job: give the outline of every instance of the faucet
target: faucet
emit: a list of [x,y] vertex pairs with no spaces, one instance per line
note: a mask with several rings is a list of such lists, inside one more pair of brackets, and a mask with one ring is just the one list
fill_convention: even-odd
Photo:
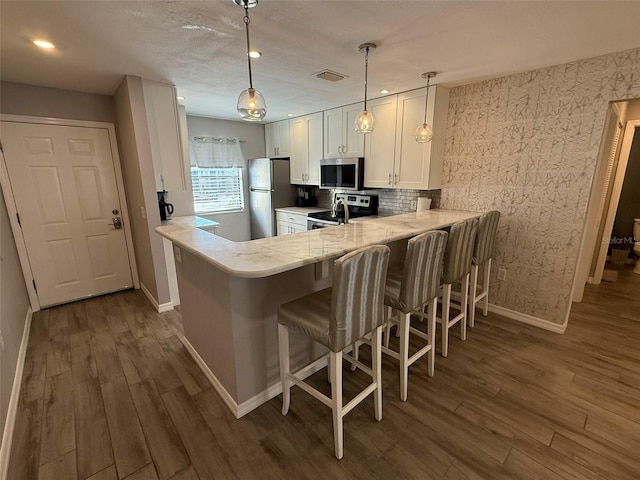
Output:
[[[337,213],[339,204],[343,206],[344,216],[343,223],[346,224],[349,222],[349,210],[347,202],[345,199],[340,198],[336,201],[335,202],[333,208],[334,211],[332,213],[334,217],[336,212]],[[338,223],[340,224],[340,219],[338,219]]]

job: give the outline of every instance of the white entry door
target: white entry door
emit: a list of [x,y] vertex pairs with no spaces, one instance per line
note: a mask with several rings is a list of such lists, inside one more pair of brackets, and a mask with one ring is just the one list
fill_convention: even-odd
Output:
[[3,121],[0,132],[6,165],[40,306],[49,306],[132,287],[133,283],[118,192],[108,129],[22,123]]

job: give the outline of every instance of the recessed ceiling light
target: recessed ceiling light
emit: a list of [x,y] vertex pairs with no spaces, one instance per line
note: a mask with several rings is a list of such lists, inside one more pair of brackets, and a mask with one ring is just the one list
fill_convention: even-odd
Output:
[[390,93],[390,90],[386,89],[383,89],[381,90],[380,91],[381,94],[386,94]]
[[260,51],[255,50],[251,50],[249,53],[249,56],[252,58],[258,58],[262,55]]
[[177,100],[185,100],[185,97],[183,96],[177,96],[177,98],[176,96]]
[[292,117],[295,115],[292,113],[288,113],[287,115],[288,117]]
[[32,43],[37,46],[44,49],[52,49],[56,48],[54,44],[48,41],[39,39],[35,39]]

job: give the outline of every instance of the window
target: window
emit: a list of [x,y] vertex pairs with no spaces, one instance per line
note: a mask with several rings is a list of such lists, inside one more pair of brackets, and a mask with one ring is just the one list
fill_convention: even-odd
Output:
[[193,166],[191,170],[195,214],[220,212],[235,211],[244,209],[244,202],[242,178],[242,169],[238,167],[222,168],[200,168]]

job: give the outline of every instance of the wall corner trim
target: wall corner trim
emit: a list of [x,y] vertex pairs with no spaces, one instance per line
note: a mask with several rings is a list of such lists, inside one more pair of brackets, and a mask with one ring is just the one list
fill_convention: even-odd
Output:
[[560,324],[555,323],[533,316],[512,310],[493,304],[489,304],[489,311],[516,321],[530,325],[559,334],[564,334],[568,323]]
[[140,288],[152,304],[155,309],[158,313],[162,313],[173,310],[174,306],[172,302],[162,303],[164,304],[158,304],[157,300],[153,296],[144,284],[140,281]]
[[14,430],[16,419],[25,361],[33,312],[30,306],[28,307],[26,315],[22,339],[19,349],[14,378],[3,432],[2,441],[0,448],[0,479],[6,479],[9,465],[9,461]]

